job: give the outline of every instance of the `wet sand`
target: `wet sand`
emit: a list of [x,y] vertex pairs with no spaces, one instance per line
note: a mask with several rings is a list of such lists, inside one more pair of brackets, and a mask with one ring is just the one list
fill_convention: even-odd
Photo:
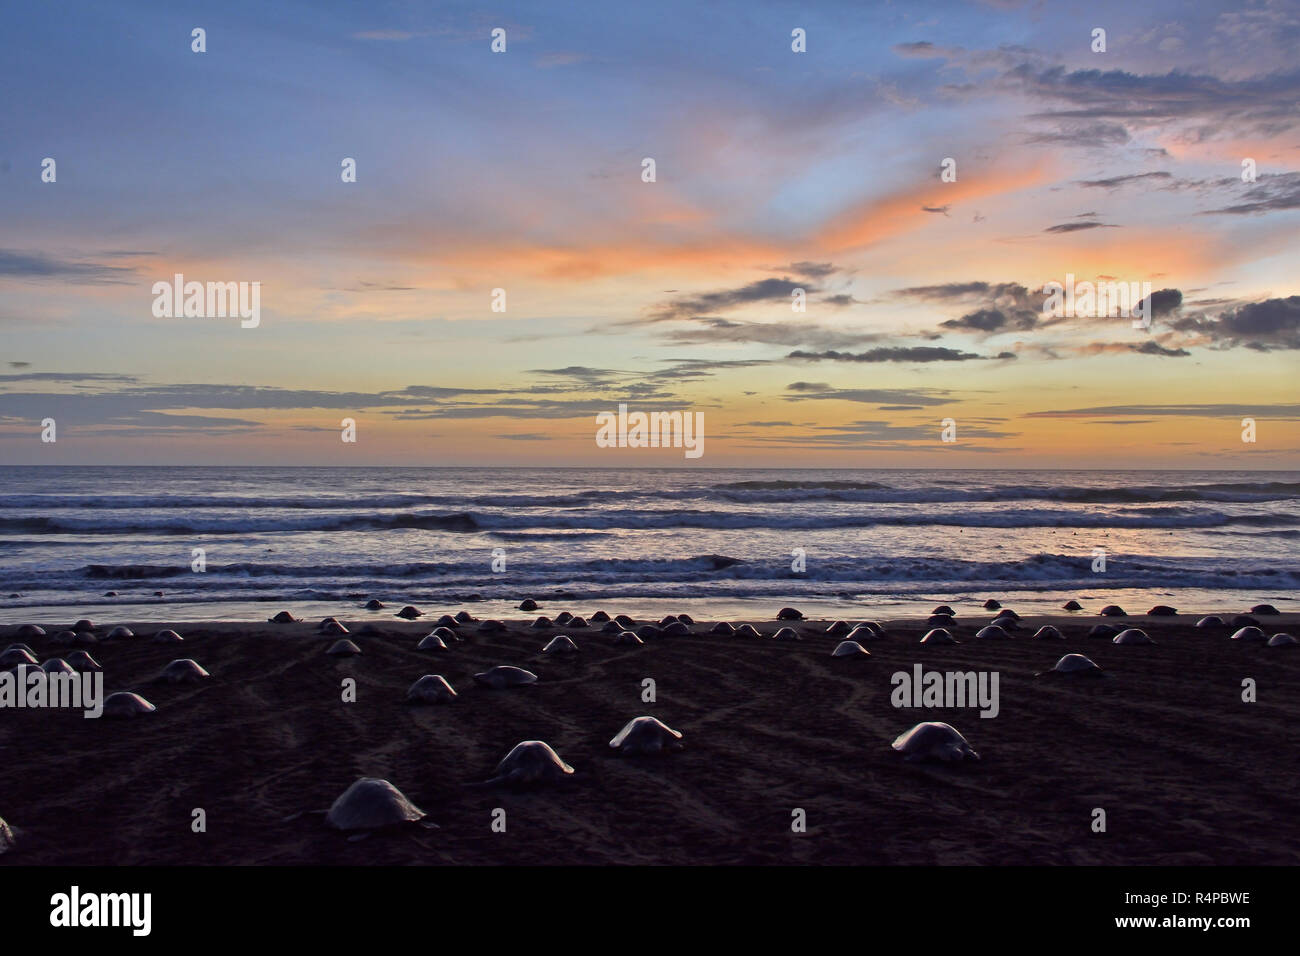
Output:
[[[159,707],[156,713],[131,720],[85,720],[79,711],[0,710],[0,815],[18,830],[18,846],[0,865],[171,864],[1300,864],[1300,745],[1300,650],[1237,644],[1229,628],[1195,629],[1194,617],[1125,619],[1150,633],[1159,646],[1121,646],[1082,636],[1096,622],[1118,623],[1089,613],[1027,619],[1012,641],[974,641],[993,613],[959,607],[958,646],[920,645],[926,618],[884,623],[889,637],[869,644],[870,660],[832,659],[825,621],[795,623],[801,643],[707,635],[711,622],[697,623],[688,637],[648,639],[643,647],[617,647],[598,627],[537,631],[516,620],[504,634],[459,628],[465,639],[443,654],[414,649],[438,615],[407,623],[383,613],[342,612],[363,655],[333,659],[316,624],[126,623],[143,636],[170,626],[186,637],[182,645],[158,645],[144,636],[89,648],[106,669],[105,691],[136,690]],[[442,827],[404,829],[352,843],[314,817],[283,821],[296,811],[322,809],[361,775],[387,777]],[[999,716],[982,720],[975,709],[897,709],[891,705],[891,675],[919,663],[929,670],[990,670],[999,672]],[[530,791],[476,788],[515,742],[544,739],[578,772],[568,786]],[[952,722],[983,757],[978,764],[907,764],[889,749],[896,736],[923,719]],[[685,750],[660,757],[620,758],[607,743],[629,718],[652,714],[683,733]],[[1105,680],[1058,682],[1033,678],[1067,652],[1086,653],[1108,672]],[[461,695],[447,706],[417,707],[404,702],[407,686],[429,672],[444,675]],[[470,675],[499,663],[526,667],[541,677],[533,686],[497,691],[476,686]],[[151,683],[168,660],[192,656],[214,676],[200,686]],[[572,659],[540,654],[549,637],[564,632],[582,647]],[[49,639],[69,622],[38,621],[50,636],[30,641],[42,660],[67,650]],[[1300,633],[1300,615],[1260,618],[1265,632]],[[1027,636],[1042,623],[1056,623],[1068,640],[1035,642]],[[1258,683],[1258,703],[1242,703],[1242,679]],[[1107,833],[1092,833],[1093,808],[1107,811]],[[207,833],[191,832],[193,809],[206,811]],[[806,811],[807,833],[791,832],[793,809]],[[346,677],[356,679],[357,702],[340,700]],[[506,810],[506,833],[491,829],[494,807]],[[641,702],[645,678],[656,681],[656,702]],[[362,623],[376,623],[383,636],[357,636]],[[754,621],[766,637],[785,622]],[[19,639],[0,627],[0,648]]]

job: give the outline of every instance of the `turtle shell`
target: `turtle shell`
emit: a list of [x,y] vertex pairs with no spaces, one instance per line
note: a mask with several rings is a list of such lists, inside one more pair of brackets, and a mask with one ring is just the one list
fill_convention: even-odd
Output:
[[575,642],[566,635],[558,635],[550,640],[543,648],[543,653],[564,655],[578,653],[579,649]]
[[152,704],[139,695],[131,692],[116,692],[107,696],[102,705],[102,716],[114,718],[127,718],[155,712],[157,708]]
[[609,746],[623,754],[633,755],[644,754],[655,754],[670,750],[680,749],[682,734],[651,716],[641,716],[629,721],[610,742]]
[[978,760],[979,756],[960,733],[948,723],[934,721],[920,723],[899,736],[892,744],[892,748],[911,760],[934,759],[944,761]]
[[448,703],[458,695],[442,675],[423,675],[411,685],[406,694],[406,698],[414,703],[433,704]]
[[861,658],[870,656],[870,653],[860,644],[855,641],[849,640],[843,640],[831,651],[831,656],[837,658],[848,657]]
[[363,777],[356,781],[333,802],[326,815],[326,823],[336,829],[344,831],[371,830],[421,820],[427,815],[386,779]]
[[498,665],[484,672],[473,674],[474,680],[482,685],[498,689],[525,685],[535,683],[538,679],[537,675],[529,671],[509,665]]

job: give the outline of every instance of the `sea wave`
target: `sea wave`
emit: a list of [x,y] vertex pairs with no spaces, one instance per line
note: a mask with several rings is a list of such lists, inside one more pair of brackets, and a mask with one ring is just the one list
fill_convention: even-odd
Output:
[[1290,512],[1232,513],[1214,510],[1171,507],[1104,512],[1029,508],[998,510],[940,509],[869,513],[829,514],[823,511],[733,511],[687,509],[627,510],[519,515],[507,513],[378,512],[277,515],[129,515],[0,517],[0,532],[31,534],[123,535],[152,533],[166,535],[236,535],[283,532],[326,532],[408,530],[442,531],[461,534],[480,532],[509,536],[529,532],[700,529],[830,530],[887,527],[1138,529],[1148,528],[1197,529],[1237,526],[1280,527],[1300,525],[1300,514]]

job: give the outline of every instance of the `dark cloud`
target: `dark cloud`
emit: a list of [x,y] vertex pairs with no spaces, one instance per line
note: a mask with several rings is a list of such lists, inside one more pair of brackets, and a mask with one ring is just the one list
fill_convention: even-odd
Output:
[[1099,228],[1120,228],[1115,225],[1092,221],[1074,221],[1056,225],[1045,228],[1044,232],[1057,234],[1062,233],[1069,233]]
[[787,303],[791,301],[793,291],[800,287],[810,294],[818,290],[804,283],[785,278],[769,278],[752,282],[735,289],[723,290],[680,297],[653,310],[650,321],[655,322],[708,318],[714,313],[758,302],[783,301]]
[[884,406],[910,405],[926,407],[951,403],[955,401],[945,389],[850,389],[836,388],[824,383],[799,382],[788,384],[785,399],[789,401],[816,400],[836,400]]
[[0,250],[0,275],[24,279],[73,280],[88,284],[124,284],[135,280],[137,273],[133,268],[103,265],[98,263],[50,256],[37,252],[22,253],[8,250]]
[[1188,316],[1171,323],[1175,330],[1208,336],[1220,348],[1246,347],[1259,351],[1300,349],[1300,296],[1293,295],[1285,298],[1275,298],[1239,305],[1222,312],[1216,317],[1205,314]]
[[1145,173],[1123,175],[1096,180],[1088,180],[1078,181],[1079,185],[1089,188],[1101,188],[1109,190],[1113,190],[1126,185],[1155,180],[1171,180],[1175,177],[1167,171],[1154,171]]
[[926,346],[909,347],[881,347],[858,353],[849,353],[832,350],[817,352],[795,351],[788,354],[787,358],[794,360],[850,362],[856,363],[905,362],[921,363],[980,360],[990,357],[944,347]]
[[1183,348],[1168,348],[1153,340],[1149,340],[1142,343],[1129,345],[1130,350],[1142,354],[1170,357],[1187,357],[1192,354]]
[[1261,175],[1254,184],[1246,184],[1237,179],[1226,180],[1225,184],[1243,194],[1242,201],[1202,212],[1201,215],[1251,215],[1300,208],[1300,173]]
[[981,309],[966,314],[957,319],[941,322],[942,327],[960,331],[972,331],[992,334],[997,332],[1030,330],[1036,326],[1040,317],[1040,313],[1029,309],[1009,310],[995,309]]
[[1057,410],[1048,410],[1025,413],[1026,418],[1078,418],[1105,415],[1136,416],[1140,417],[1163,416],[1167,417],[1234,418],[1248,417],[1287,420],[1300,420],[1300,404],[1176,404],[1172,405],[1119,405]]

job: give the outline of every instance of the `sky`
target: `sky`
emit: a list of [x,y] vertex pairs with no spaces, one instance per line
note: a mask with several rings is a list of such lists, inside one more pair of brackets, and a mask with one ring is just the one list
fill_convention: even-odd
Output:
[[[1300,2],[1098,2],[514,4],[227,2],[6,4],[0,19],[0,463],[993,468],[1300,468],[1300,64]],[[705,455],[687,460],[680,448],[598,448],[596,414],[634,410],[703,413]],[[233,317],[156,315],[154,286],[180,273],[187,281],[261,283],[257,326]],[[1149,329],[1123,315],[1045,313],[1046,283],[1150,283]]]

